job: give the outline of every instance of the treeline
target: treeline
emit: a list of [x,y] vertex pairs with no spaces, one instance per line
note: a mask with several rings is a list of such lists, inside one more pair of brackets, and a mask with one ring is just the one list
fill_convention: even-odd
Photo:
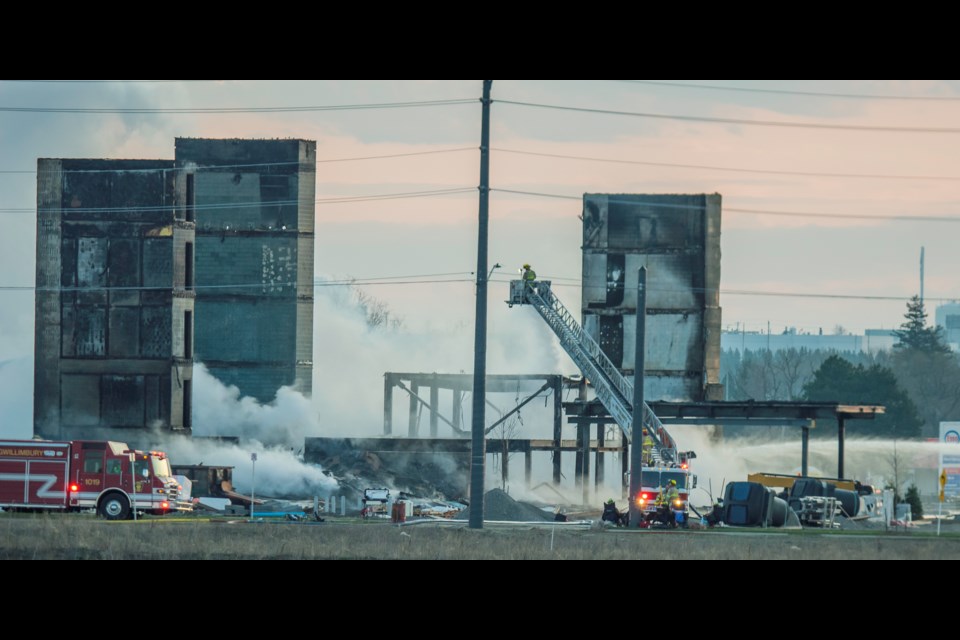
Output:
[[[801,349],[742,351],[737,349],[721,351],[720,374],[727,400],[788,401],[833,401],[845,404],[880,404],[886,406],[886,413],[875,421],[857,420],[848,423],[848,433],[901,438],[938,437],[940,421],[960,420],[960,357],[949,349],[939,328],[926,326],[926,314],[922,304],[916,296],[907,305],[906,320],[897,333],[899,342],[893,350],[872,353]],[[829,430],[817,429],[819,435],[828,435]]]

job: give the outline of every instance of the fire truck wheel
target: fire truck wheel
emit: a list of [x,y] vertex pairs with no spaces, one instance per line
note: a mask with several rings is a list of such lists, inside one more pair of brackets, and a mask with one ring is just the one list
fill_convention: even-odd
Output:
[[129,503],[126,497],[119,493],[110,493],[103,497],[98,509],[98,514],[102,517],[108,520],[125,520],[129,515]]

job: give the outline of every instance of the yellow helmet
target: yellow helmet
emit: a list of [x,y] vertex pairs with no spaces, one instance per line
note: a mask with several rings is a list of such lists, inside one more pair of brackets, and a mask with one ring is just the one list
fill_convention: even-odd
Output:
[[677,484],[676,480],[672,479],[669,482],[670,485],[672,486],[676,486]]
[[525,269],[529,269],[530,267],[530,265],[528,264],[524,264],[523,267]]

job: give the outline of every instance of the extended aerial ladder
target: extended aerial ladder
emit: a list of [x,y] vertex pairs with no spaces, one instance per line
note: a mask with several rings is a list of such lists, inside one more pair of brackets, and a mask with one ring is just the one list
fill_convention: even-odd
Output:
[[[582,327],[552,292],[550,280],[532,281],[514,280],[510,284],[510,298],[506,303],[511,307],[515,305],[531,305],[558,336],[561,345],[593,387],[596,395],[627,437],[631,438],[633,418],[633,382],[625,378],[602,351],[597,343]],[[652,454],[654,462],[679,463],[676,443],[647,404],[644,403],[642,422],[654,442]]]

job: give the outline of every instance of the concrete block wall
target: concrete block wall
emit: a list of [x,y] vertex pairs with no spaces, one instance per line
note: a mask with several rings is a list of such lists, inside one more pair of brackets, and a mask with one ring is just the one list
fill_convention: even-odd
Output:
[[280,386],[292,386],[309,395],[312,384],[312,361],[315,176],[315,142],[302,140],[260,140],[176,138],[176,165],[194,173],[196,216],[196,358],[225,384],[238,386],[241,395],[271,402]]

